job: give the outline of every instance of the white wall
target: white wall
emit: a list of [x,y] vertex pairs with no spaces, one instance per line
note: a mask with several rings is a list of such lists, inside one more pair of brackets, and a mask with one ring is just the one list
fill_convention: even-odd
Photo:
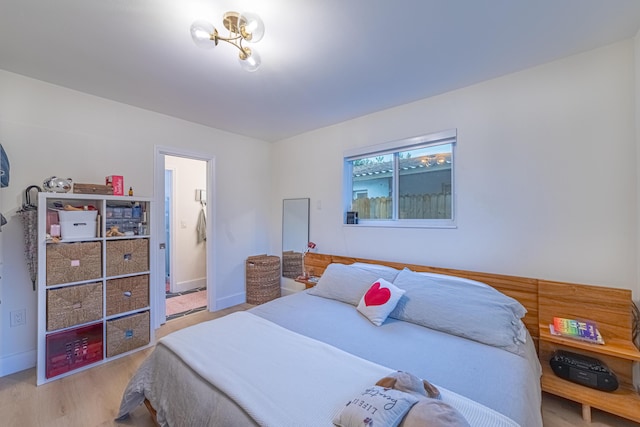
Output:
[[[310,239],[317,243],[319,252],[356,256],[632,289],[637,299],[638,223],[637,206],[634,49],[634,40],[629,40],[455,91],[352,120],[275,143],[273,154],[272,251],[279,250],[280,213],[275,209],[284,197],[311,197]],[[345,149],[380,143],[457,127],[458,143],[455,166],[457,229],[392,229],[342,226],[342,157]]]
[[174,257],[171,274],[173,279],[174,292],[180,292],[199,287],[206,286],[206,246],[205,242],[198,243],[196,230],[198,218],[201,208],[201,204],[195,198],[196,189],[206,189],[206,162],[192,159],[170,156],[165,156],[165,168],[173,170],[174,189],[173,208],[173,248],[172,253]]
[[[11,158],[11,184],[2,190],[2,212],[10,221],[2,230],[4,265],[0,311],[0,375],[33,366],[35,362],[36,322],[36,293],[32,291],[23,256],[22,227],[15,213],[22,203],[22,194],[28,185],[41,184],[44,178],[53,175],[69,177],[80,183],[102,183],[105,176],[113,174],[124,175],[126,187],[133,186],[136,196],[153,196],[154,146],[179,147],[197,152],[210,154],[216,158],[216,186],[210,185],[216,197],[215,226],[216,252],[208,255],[207,262],[215,268],[217,308],[244,302],[244,261],[248,255],[267,252],[268,246],[267,218],[270,184],[264,177],[270,175],[270,165],[263,159],[269,156],[270,146],[264,142],[220,131],[6,72],[0,72],[0,140]],[[9,312],[26,307],[27,326],[9,328]],[[237,173],[238,159],[242,159],[243,173]]]

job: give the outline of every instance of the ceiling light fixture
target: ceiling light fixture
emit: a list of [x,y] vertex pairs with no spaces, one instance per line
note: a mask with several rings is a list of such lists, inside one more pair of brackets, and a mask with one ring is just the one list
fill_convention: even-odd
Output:
[[200,20],[196,21],[192,24],[190,29],[192,38],[197,46],[206,49],[211,49],[218,45],[218,41],[224,41],[236,47],[240,51],[239,56],[239,62],[243,69],[250,72],[256,71],[261,64],[261,60],[255,48],[246,47],[242,45],[243,41],[255,43],[261,40],[264,34],[265,30],[264,24],[258,15],[253,13],[246,13],[228,12],[223,15],[223,25],[229,32],[229,37],[221,37],[215,27],[209,22]]

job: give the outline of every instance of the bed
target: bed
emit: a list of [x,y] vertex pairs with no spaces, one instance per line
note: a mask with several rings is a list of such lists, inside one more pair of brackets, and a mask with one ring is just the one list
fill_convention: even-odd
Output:
[[[527,323],[537,324],[537,306],[528,300],[538,292],[516,278],[478,273],[436,269],[427,267],[316,255],[304,260],[315,264],[315,274],[322,275],[316,287],[237,313],[190,327],[164,337],[134,375],[124,392],[118,417],[122,418],[145,401],[161,426],[233,426],[255,425],[284,426],[345,425],[345,406],[379,379],[395,371],[409,372],[436,385],[442,393],[442,400],[464,417],[471,426],[542,426],[540,378],[541,368],[537,358],[535,329],[527,328]],[[388,300],[395,303],[370,313],[371,306],[363,305],[365,294],[394,287]],[[495,287],[502,287],[518,299],[498,291]]]

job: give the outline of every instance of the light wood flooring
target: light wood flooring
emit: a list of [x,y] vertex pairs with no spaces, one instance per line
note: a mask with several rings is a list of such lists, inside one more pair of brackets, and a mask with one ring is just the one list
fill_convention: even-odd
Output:
[[[153,349],[147,349],[36,388],[35,368],[0,378],[0,425],[12,427],[72,427],[125,426],[154,427],[152,422],[143,404],[131,414],[130,418],[122,422],[115,422],[114,418],[119,406],[122,393],[129,379],[142,361]],[[543,415],[545,427],[640,427],[640,425],[593,409],[591,425],[581,420],[581,406],[567,400],[543,394]],[[170,321],[161,327],[156,335],[159,338],[169,333],[197,323],[251,307],[250,305],[244,304],[214,313],[205,311]]]

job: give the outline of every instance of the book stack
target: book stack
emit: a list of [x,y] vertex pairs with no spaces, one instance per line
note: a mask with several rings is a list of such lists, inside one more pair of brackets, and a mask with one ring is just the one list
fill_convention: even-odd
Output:
[[549,325],[551,334],[603,345],[604,341],[594,321],[570,319],[558,317],[553,317],[553,324]]

